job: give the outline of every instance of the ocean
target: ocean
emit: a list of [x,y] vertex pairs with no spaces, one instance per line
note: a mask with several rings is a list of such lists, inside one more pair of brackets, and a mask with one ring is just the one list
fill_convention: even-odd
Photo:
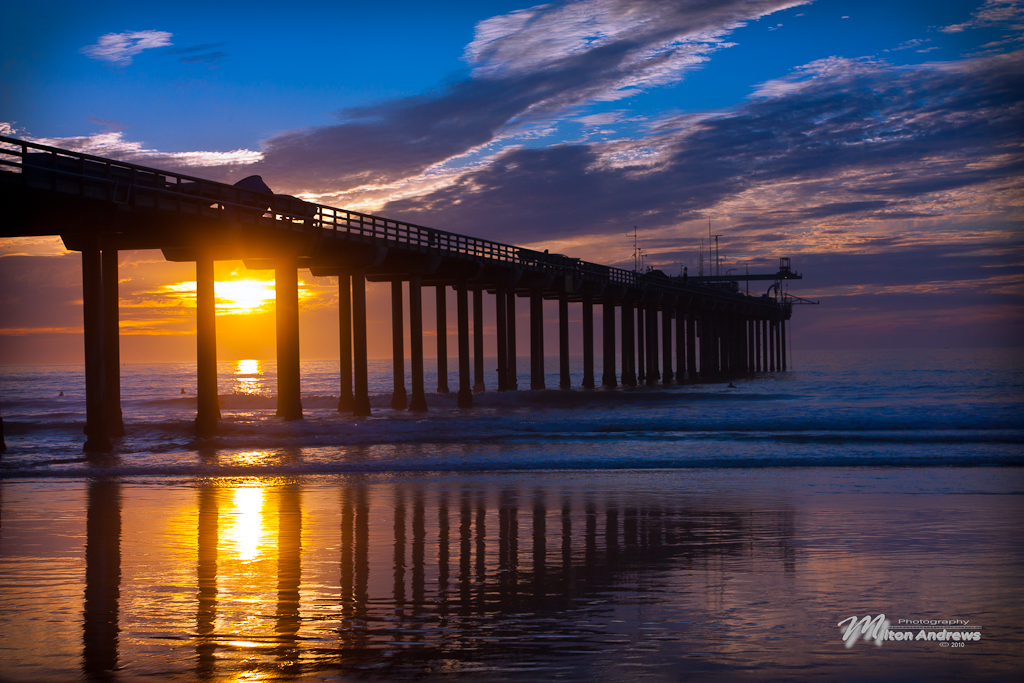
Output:
[[[495,392],[476,393],[472,410],[457,409],[454,394],[437,395],[435,369],[427,366],[427,414],[391,410],[391,363],[370,362],[371,418],[337,413],[338,361],[302,363],[304,421],[275,418],[275,364],[256,360],[219,363],[222,422],[218,436],[195,438],[195,364],[122,365],[122,406],[127,434],[109,455],[83,455],[84,387],[82,366],[0,367],[0,407],[8,449],[0,461],[0,680],[568,680],[1018,680],[1024,672],[1024,555],[1019,522],[1024,513],[1024,358],[1013,350],[798,352],[792,369],[718,383],[635,389]],[[883,616],[890,624],[886,640],[845,645],[845,619]],[[579,359],[573,360],[574,386],[582,380]]]

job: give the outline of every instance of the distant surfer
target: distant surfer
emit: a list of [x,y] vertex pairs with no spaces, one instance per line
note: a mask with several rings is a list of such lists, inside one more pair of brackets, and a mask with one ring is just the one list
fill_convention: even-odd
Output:
[[180,393],[183,394],[187,393],[186,392],[184,388],[182,388]]
[[62,391],[60,391],[59,394],[60,397],[63,397],[64,396],[64,392]]
[[736,388],[735,385],[730,382],[727,388]]

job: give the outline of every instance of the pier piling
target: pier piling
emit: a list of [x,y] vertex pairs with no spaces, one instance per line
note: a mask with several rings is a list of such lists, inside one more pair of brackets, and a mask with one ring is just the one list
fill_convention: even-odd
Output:
[[531,349],[531,390],[545,390],[544,367],[543,300],[541,290],[535,289],[530,291],[530,327]]
[[672,366],[672,324],[673,312],[671,308],[667,305],[662,308],[662,352],[663,360],[662,383],[667,386],[671,384],[674,376]]
[[623,386],[636,386],[637,380],[634,367],[635,359],[634,351],[633,310],[633,302],[628,298],[621,301],[620,313],[621,359],[621,376],[620,380]]
[[641,299],[635,307],[635,343],[636,385],[646,383],[647,374],[646,359],[646,344],[644,307]]
[[445,394],[449,393],[448,378],[447,329],[447,316],[446,285],[439,284],[435,287],[436,295],[436,344],[438,393]]
[[85,358],[86,410],[85,434],[87,438],[82,450],[93,452],[102,452],[112,450],[107,427],[103,400],[105,379],[104,366],[105,359],[104,342],[102,274],[101,253],[95,241],[82,250],[83,311]]
[[102,283],[103,291],[104,380],[104,409],[107,428],[110,437],[120,437],[125,435],[120,399],[119,307],[118,284],[118,250],[105,244],[101,254]]
[[365,276],[362,272],[352,273],[352,317],[353,339],[354,375],[354,386],[353,415],[358,417],[371,416],[371,410],[368,393],[368,363]]
[[421,276],[414,274],[410,278],[409,284],[410,314],[410,341],[412,384],[412,393],[409,410],[415,412],[427,412],[424,388],[424,362],[422,308],[422,289]]
[[616,374],[615,322],[615,305],[608,297],[602,301],[602,319],[603,347],[602,351],[603,361],[602,386],[609,387],[617,387]]
[[408,406],[408,399],[405,384],[404,357],[404,320],[402,282],[401,278],[396,278],[391,281],[393,371],[394,386],[391,403],[391,408],[395,410],[406,410]]
[[278,407],[277,415],[288,421],[298,420],[303,418],[300,394],[300,368],[298,302],[298,266],[295,258],[281,259],[275,268],[276,294]]
[[516,293],[510,289],[506,294],[507,324],[507,348],[508,354],[506,366],[507,373],[506,389],[510,391],[514,391],[518,390],[517,372],[517,352],[516,329]]
[[560,377],[559,388],[563,390],[571,389],[569,354],[569,332],[568,309],[568,295],[564,289],[559,293],[558,305],[559,315],[559,361]]
[[458,408],[469,408],[473,406],[470,372],[470,351],[468,297],[467,284],[465,280],[460,280],[456,288],[457,300],[459,375]]
[[217,433],[217,424],[220,419],[217,379],[216,326],[214,260],[204,255],[196,260],[197,332],[197,414],[195,422],[197,436],[209,436]]
[[503,392],[508,390],[508,340],[506,294],[505,289],[498,287],[495,292],[495,309],[497,360],[497,391]]
[[473,393],[485,392],[484,337],[483,300],[483,292],[481,288],[475,287],[472,292],[473,296],[473,348],[474,370],[474,380]]
[[593,299],[590,294],[584,294],[582,301],[582,313],[583,373],[582,387],[590,389],[595,387],[594,366],[594,344]]
[[339,398],[337,408],[338,412],[347,412],[352,410],[354,403],[352,380],[352,317],[351,294],[351,277],[348,273],[342,272],[338,274],[339,314],[339,351],[340,355],[339,376]]

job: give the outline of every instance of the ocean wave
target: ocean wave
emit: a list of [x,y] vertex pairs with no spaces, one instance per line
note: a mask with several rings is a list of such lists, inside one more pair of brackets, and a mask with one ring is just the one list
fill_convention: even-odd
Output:
[[287,477],[358,474],[437,472],[478,472],[644,470],[798,468],[853,468],[1024,467],[1024,458],[1019,453],[999,452],[949,455],[939,459],[924,453],[916,457],[894,457],[890,454],[860,455],[853,454],[812,457],[780,454],[740,457],[649,457],[641,459],[625,457],[560,459],[536,458],[532,459],[516,458],[475,460],[471,458],[437,460],[428,458],[414,459],[367,458],[352,461],[276,462],[267,465],[238,463],[222,464],[197,462],[107,463],[95,458],[62,458],[38,463],[34,466],[9,467],[6,463],[0,470],[0,479],[132,478],[159,477],[213,478],[232,477]]

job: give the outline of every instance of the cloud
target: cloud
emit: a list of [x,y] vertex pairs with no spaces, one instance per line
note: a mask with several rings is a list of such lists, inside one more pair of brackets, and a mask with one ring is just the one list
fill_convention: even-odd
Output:
[[80,52],[93,59],[110,63],[119,66],[127,66],[131,64],[133,57],[146,49],[158,48],[171,45],[170,39],[173,34],[164,31],[146,30],[106,34],[100,37],[96,44],[81,48]]
[[471,68],[470,76],[450,84],[438,92],[339,112],[340,124],[286,132],[267,140],[263,167],[294,192],[327,192],[396,182],[495,141],[540,126],[586,104],[625,98],[648,88],[674,83],[708,60],[711,54],[730,45],[724,38],[743,23],[803,2],[796,0],[770,0],[738,1],[597,0],[547,4],[482,21],[464,55]]
[[21,135],[23,139],[47,145],[95,155],[113,158],[132,163],[156,165],[169,170],[200,167],[205,168],[228,167],[254,164],[263,157],[259,151],[241,149],[224,152],[206,151],[166,152],[145,148],[142,143],[126,140],[121,131],[109,131],[88,136],[82,136],[39,138]]
[[[878,225],[917,222],[986,220],[1009,227],[1022,219],[1018,198],[1024,187],[1024,159],[1018,125],[1024,110],[1024,52],[952,62],[899,66],[873,60],[826,59],[797,69],[790,77],[762,86],[748,103],[710,116],[662,120],[643,141],[598,142],[506,151],[489,164],[428,195],[392,202],[382,209],[383,214],[471,234],[520,243],[619,233],[635,223],[652,230],[667,230],[710,213],[726,217],[736,230],[756,234],[760,242],[773,238],[820,247],[838,239],[849,243]],[[815,234],[823,225],[852,232],[829,235]]]
[[112,120],[103,119],[90,115],[88,121],[102,127],[109,131],[121,131],[125,125],[121,122]]
[[940,28],[941,32],[950,33],[962,32],[968,29],[997,26],[1003,28],[1016,31],[1024,30],[1024,0],[986,0],[982,7],[973,13],[969,21]]
[[931,39],[912,39],[902,43],[894,48],[882,50],[884,52],[899,51],[909,49],[917,48],[926,43],[931,41]]

